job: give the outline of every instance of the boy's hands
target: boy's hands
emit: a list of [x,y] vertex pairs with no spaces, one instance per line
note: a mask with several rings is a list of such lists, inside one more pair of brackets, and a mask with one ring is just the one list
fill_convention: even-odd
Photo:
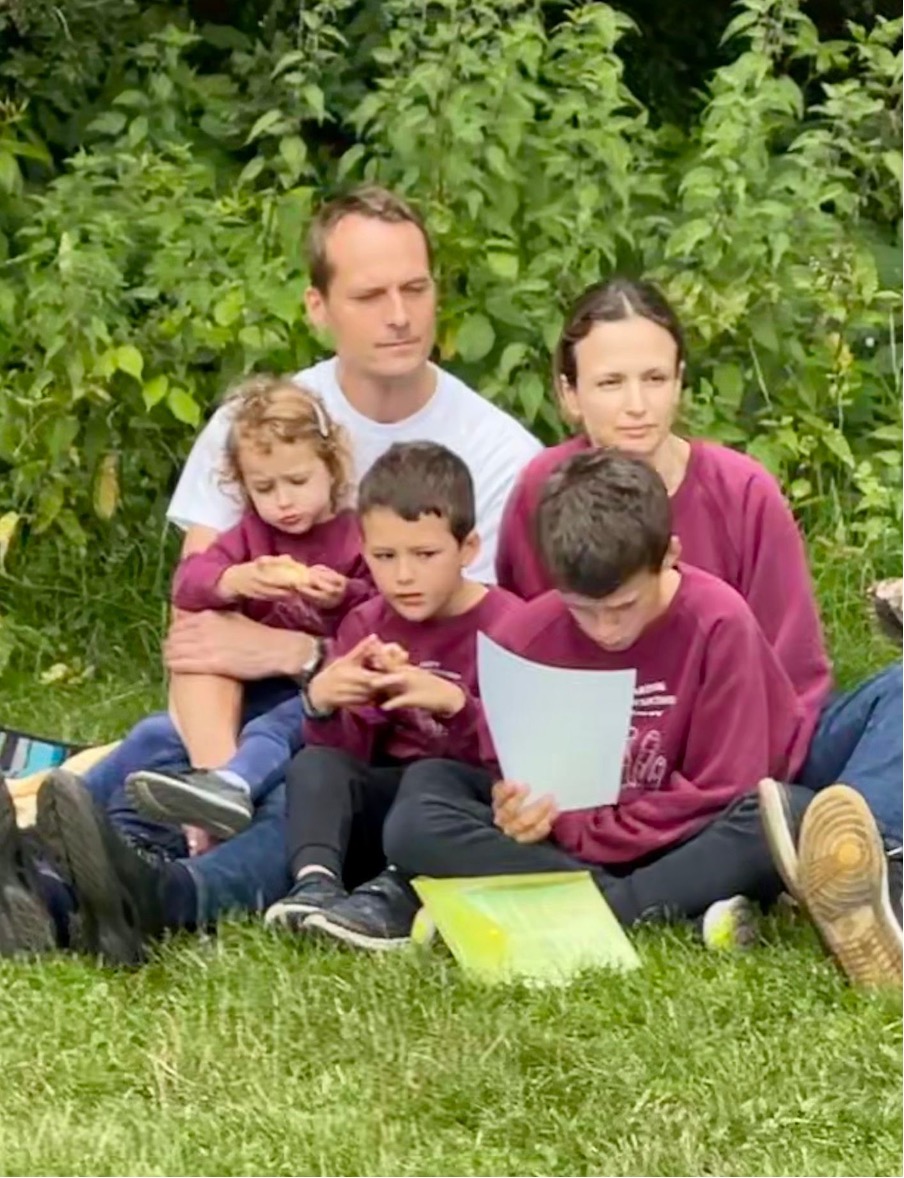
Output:
[[552,798],[547,796],[525,805],[525,801],[530,793],[529,787],[502,780],[493,785],[492,801],[494,824],[505,834],[520,843],[536,843],[548,838],[558,814],[557,808]]
[[450,718],[463,709],[466,703],[466,694],[462,688],[444,677],[420,667],[410,665],[408,652],[398,643],[383,643],[376,635],[370,635],[345,654],[335,659],[314,677],[308,688],[308,698],[313,708],[319,711],[331,711],[337,708],[361,706],[378,702],[382,710],[389,713],[405,708],[419,708],[439,717]]
[[369,703],[378,689],[380,680],[386,676],[373,669],[369,662],[377,648],[382,645],[376,635],[369,635],[346,653],[332,660],[312,679],[308,688],[307,696],[313,708],[318,711],[329,712],[341,707],[354,707]]
[[405,708],[419,708],[439,717],[450,718],[462,710],[467,702],[464,690],[453,682],[420,667],[404,666],[400,670],[380,676],[377,690],[387,696],[381,705],[383,711],[390,712]]

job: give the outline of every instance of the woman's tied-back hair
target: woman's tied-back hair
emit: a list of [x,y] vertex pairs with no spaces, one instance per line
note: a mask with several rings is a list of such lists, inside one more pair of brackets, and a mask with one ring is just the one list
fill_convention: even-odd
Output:
[[577,368],[576,347],[591,331],[598,322],[617,322],[637,317],[646,319],[658,325],[671,335],[677,347],[676,364],[680,367],[687,357],[683,331],[678,316],[662,292],[652,283],[616,276],[587,288],[570,308],[553,356],[553,379],[556,398],[561,402],[564,383],[575,389],[577,382]]
[[351,454],[346,431],[331,419],[317,394],[297,384],[289,377],[260,374],[249,377],[229,392],[223,402],[230,410],[231,423],[225,449],[224,479],[245,494],[239,457],[241,445],[250,445],[263,453],[269,453],[275,443],[292,444],[300,442],[309,443],[328,469],[331,481],[331,505],[334,511],[347,504],[351,490]]

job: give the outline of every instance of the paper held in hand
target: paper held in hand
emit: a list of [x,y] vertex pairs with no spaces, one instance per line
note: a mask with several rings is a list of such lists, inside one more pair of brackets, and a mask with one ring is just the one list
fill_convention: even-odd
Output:
[[600,671],[550,667],[532,662],[504,649],[482,632],[478,636],[478,671],[480,698],[504,778],[529,787],[533,796],[552,795],[561,812],[614,804],[619,796],[624,755],[629,730],[636,679],[635,670]]

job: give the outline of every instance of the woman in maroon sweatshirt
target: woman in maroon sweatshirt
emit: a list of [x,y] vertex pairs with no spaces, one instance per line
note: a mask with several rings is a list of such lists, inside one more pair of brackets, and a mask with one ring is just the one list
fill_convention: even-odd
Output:
[[[635,668],[637,676],[632,721],[617,804],[559,814],[549,798],[530,799],[530,784],[501,781],[488,748],[484,769],[444,760],[424,761],[410,769],[383,832],[386,856],[405,873],[440,877],[590,869],[617,917],[626,925],[655,916],[703,919],[704,937],[747,934],[743,896],[768,904],[782,888],[761,825],[756,787],[763,776],[793,780],[806,754],[806,712],[785,671],[744,600],[723,581],[702,570],[678,563],[667,490],[649,462],[612,451],[590,451],[567,458],[546,484],[537,509],[537,544],[556,589],[531,601],[498,626],[494,639],[516,654],[542,664],[568,668],[610,670]],[[812,795],[800,786],[789,786],[787,803],[796,822]],[[885,925],[879,931],[894,954],[894,932]]]
[[554,357],[554,379],[562,413],[579,432],[569,440],[538,455],[524,471],[509,500],[503,520],[497,554],[498,583],[528,600],[549,588],[551,581],[534,543],[534,519],[542,489],[550,473],[568,456],[595,447],[612,447],[643,458],[660,474],[668,491],[682,561],[720,577],[743,596],[789,676],[802,707],[808,752],[798,780],[814,791],[841,780],[863,793],[900,870],[902,746],[902,683],[900,663],[880,672],[854,691],[832,698],[831,672],[801,535],[776,480],[753,458],[712,442],[685,438],[675,430],[685,366],[685,343],[677,316],[659,291],[651,285],[617,278],[588,289],[577,301],[566,323]]

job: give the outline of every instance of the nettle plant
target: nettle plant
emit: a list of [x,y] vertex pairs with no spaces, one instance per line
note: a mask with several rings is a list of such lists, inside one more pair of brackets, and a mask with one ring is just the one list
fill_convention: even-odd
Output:
[[[901,20],[850,27],[844,41],[822,42],[797,0],[741,0],[725,32],[725,64],[711,76],[690,130],[655,123],[625,82],[622,56],[637,32],[626,15],[595,1],[554,7],[537,0],[434,0],[429,6],[389,0],[379,7],[338,0],[311,0],[288,26],[272,5],[253,28],[191,28],[176,10],[128,8],[129,41],[116,45],[103,83],[91,83],[67,42],[62,84],[47,75],[33,105],[16,96],[0,109],[0,162],[0,226],[0,487],[30,549],[61,536],[69,549],[144,543],[200,422],[233,378],[253,368],[295,370],[325,350],[302,318],[304,232],[317,200],[362,179],[376,179],[406,193],[425,213],[435,240],[441,294],[438,357],[550,441],[562,434],[547,371],[565,305],[587,284],[617,270],[652,275],[664,285],[688,324],[692,346],[687,417],[697,431],[748,449],[773,469],[803,512],[832,503],[837,539],[856,547],[900,551],[901,423],[900,361]],[[17,58],[3,76],[34,79],[40,62]]]

